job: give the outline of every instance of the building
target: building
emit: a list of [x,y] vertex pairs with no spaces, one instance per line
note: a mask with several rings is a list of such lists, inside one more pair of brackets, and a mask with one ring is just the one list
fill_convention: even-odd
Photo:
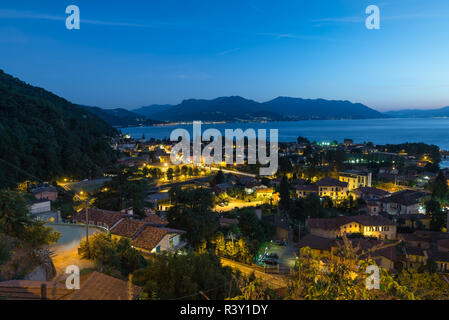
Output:
[[318,193],[320,197],[329,197],[332,199],[337,201],[346,199],[349,194],[348,183],[340,181],[336,179],[328,177],[326,177],[318,181],[314,184],[318,187]]
[[271,200],[278,201],[279,199],[279,194],[275,192],[273,188],[257,188],[255,192],[256,198],[260,200]]
[[[397,244],[390,244],[388,245],[377,239],[357,238],[353,239],[348,239],[351,243],[353,248],[358,248],[357,253],[363,258],[370,258],[374,260],[378,266],[388,270],[395,270],[398,266],[399,257]],[[331,239],[310,234],[308,234],[299,241],[298,245],[299,249],[309,247],[313,254],[325,260],[330,258],[343,244],[342,239]]]
[[366,237],[373,237],[381,239],[396,239],[396,226],[393,221],[379,215],[375,216],[367,215],[361,215],[357,216],[340,216],[333,218],[319,218],[307,219],[306,224],[311,234],[331,239],[343,236],[345,234],[360,234]]
[[134,300],[138,298],[143,289],[126,281],[109,276],[95,271],[88,275],[80,277],[80,288],[76,290],[67,289],[65,283],[61,283],[50,281],[15,280],[0,282],[0,298],[8,300]]
[[180,248],[183,244],[180,239],[181,235],[185,233],[185,231],[168,228],[166,227],[167,221],[155,215],[151,215],[141,220],[136,220],[129,216],[122,217],[121,219],[110,228],[111,236],[117,238],[126,238],[130,239],[133,246],[146,253],[158,253],[162,251],[168,251]]
[[430,229],[431,218],[429,215],[423,214],[401,214],[394,216],[394,220],[395,220],[398,226],[411,228],[412,229],[418,229],[422,228],[428,230]]
[[[94,208],[88,208],[88,217],[89,225],[94,225],[103,227],[109,230],[125,216],[122,212],[112,211]],[[76,223],[81,223],[86,224],[86,211],[87,210],[83,209],[77,213],[71,220]]]
[[48,184],[44,184],[42,185],[37,187],[30,190],[30,192],[37,198],[35,199],[43,200],[47,200],[54,201],[57,199],[58,193],[57,189],[54,187]]
[[32,201],[30,205],[29,206],[29,212],[33,215],[35,215],[51,211],[51,201],[46,199],[37,199],[33,201]]
[[421,191],[407,190],[404,190],[394,193],[387,197],[380,199],[381,206],[381,210],[386,212],[391,215],[402,214],[418,214],[416,213],[425,214],[425,208],[423,204],[427,198],[428,198],[429,194]]
[[390,195],[390,192],[380,189],[373,187],[359,187],[352,191],[353,194],[358,198],[360,198],[366,200],[379,200]]
[[314,185],[297,185],[296,188],[296,193],[298,198],[301,198],[309,196],[311,194],[318,194],[318,186]]
[[339,179],[340,181],[348,183],[348,189],[351,191],[361,187],[371,187],[372,176],[371,172],[366,172],[351,170],[347,170],[349,171],[341,172],[339,175]]
[[180,239],[181,235],[185,233],[185,231],[163,227],[155,227],[146,225],[134,235],[131,242],[134,247],[139,250],[145,253],[158,253],[162,251],[168,251],[175,250],[181,247],[183,244]]

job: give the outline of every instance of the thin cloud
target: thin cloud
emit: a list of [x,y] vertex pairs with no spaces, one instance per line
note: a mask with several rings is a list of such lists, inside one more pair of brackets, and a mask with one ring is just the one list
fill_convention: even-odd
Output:
[[234,48],[232,49],[226,50],[218,53],[218,55],[226,55],[231,53],[236,52],[240,50],[240,48]]
[[[368,15],[362,15],[358,16],[336,17],[317,19],[312,20],[312,22],[317,23],[317,26],[321,26],[322,24],[331,23],[363,23]],[[446,18],[449,16],[447,15],[423,14],[422,13],[408,14],[389,16],[382,16],[382,10],[380,16],[381,20],[393,21],[398,20],[417,19],[440,18]]]
[[[21,19],[36,20],[59,21],[65,21],[68,16],[60,16],[44,14],[32,12],[19,11],[13,10],[0,9],[0,18],[5,19]],[[83,19],[81,14],[81,24],[101,25],[108,26],[136,27],[141,28],[149,28],[154,26],[145,24],[141,24],[122,22],[116,22],[97,20]]]
[[335,41],[335,39],[328,38],[324,37],[311,36],[307,35],[299,35],[292,33],[258,33],[258,35],[265,36],[273,37],[277,39],[291,39],[310,40],[318,40],[323,41],[321,40],[328,41]]

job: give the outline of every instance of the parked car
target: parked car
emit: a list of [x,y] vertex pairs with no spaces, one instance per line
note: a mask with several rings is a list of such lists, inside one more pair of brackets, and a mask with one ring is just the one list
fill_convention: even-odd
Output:
[[274,243],[281,246],[287,246],[287,242],[283,240],[278,240]]
[[278,261],[275,259],[270,258],[266,258],[262,260],[263,263],[267,265],[278,265]]
[[270,253],[265,257],[272,259],[277,259],[275,260],[279,259],[279,257],[277,253]]

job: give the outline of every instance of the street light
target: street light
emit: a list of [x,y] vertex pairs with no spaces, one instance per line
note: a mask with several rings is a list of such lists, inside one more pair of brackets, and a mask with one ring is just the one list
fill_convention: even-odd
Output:
[[[87,258],[90,259],[89,237],[89,216],[88,207],[89,201],[93,198],[86,197],[85,203],[86,221],[86,238],[87,254]],[[74,195],[81,201],[83,201],[83,199],[78,195]],[[85,195],[84,191],[80,191],[80,195],[83,196]]]

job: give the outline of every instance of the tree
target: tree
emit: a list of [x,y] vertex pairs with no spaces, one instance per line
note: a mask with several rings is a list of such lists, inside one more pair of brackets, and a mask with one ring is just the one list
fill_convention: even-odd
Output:
[[239,251],[239,246],[238,242],[234,241],[228,241],[226,244],[226,252],[229,257],[233,259],[235,259],[238,257]]
[[184,237],[192,247],[196,248],[205,240],[209,240],[218,228],[219,224],[217,215],[211,211],[214,205],[214,200],[213,195],[209,190],[201,188],[185,188],[175,187],[170,189],[169,194],[170,201],[173,206],[168,210],[167,219],[171,227],[181,229],[187,231]]
[[263,226],[259,220],[253,208],[249,208],[240,212],[238,220],[238,225],[239,229],[244,237],[252,240],[254,239],[260,241],[258,242],[263,242],[265,239],[265,235]]
[[122,276],[127,276],[136,270],[146,266],[146,262],[145,260],[138,250],[132,247],[129,239],[122,238],[121,240],[113,239],[110,235],[103,233],[97,233],[89,238],[89,246],[87,246],[85,240],[81,242],[79,249],[79,253],[82,258],[93,260],[100,271],[107,270],[118,270]]
[[431,186],[432,193],[432,197],[441,202],[446,202],[448,199],[448,195],[449,195],[447,182],[445,177],[441,171],[440,171],[437,176],[435,180]]
[[172,168],[168,168],[167,172],[166,173],[167,179],[170,181],[174,180],[173,179],[174,172]]
[[15,237],[20,237],[24,235],[26,226],[32,225],[32,219],[29,214],[27,204],[28,200],[24,194],[10,190],[6,189],[0,191],[0,231],[8,235]]
[[[200,291],[207,292],[207,296],[213,300],[222,300],[228,297],[231,282],[233,278],[232,271],[229,267],[223,267],[218,257],[208,253],[202,254],[190,253],[181,255],[177,254],[163,253],[150,258],[146,268],[135,271],[133,275],[133,280],[134,284],[142,286],[147,297],[156,297],[163,300],[172,299],[177,299],[185,297],[190,300],[201,300],[205,298],[199,293]],[[231,297],[239,293],[238,288],[234,287],[231,293]]]
[[279,188],[279,192],[280,196],[279,206],[280,208],[285,210],[289,210],[290,206],[290,186],[288,182],[287,177],[284,175],[281,180]]
[[133,176],[133,172],[129,169],[123,167],[119,167],[116,172],[117,175],[110,181],[106,182],[103,189],[94,194],[94,206],[108,210],[118,211],[132,207],[135,214],[142,216],[144,215],[145,200],[148,188],[148,181],[145,179],[137,179]]
[[59,240],[61,233],[57,231],[50,227],[45,227],[45,222],[41,221],[36,221],[31,224],[25,227],[25,231],[23,235],[22,239],[34,247],[38,247],[38,246],[55,244]]
[[251,254],[250,249],[247,242],[244,238],[240,238],[238,241],[239,253],[239,260],[245,263],[249,264],[251,263],[253,259],[253,255]]
[[298,144],[303,144],[301,143],[310,144],[310,141],[308,139],[301,136],[298,136],[297,141]]
[[411,268],[402,270],[397,279],[397,280],[400,285],[405,287],[413,293],[415,299],[420,300],[446,300],[449,295],[449,284],[442,279],[438,274],[434,273],[432,274],[426,271],[424,272],[419,272],[416,270]]
[[441,206],[439,202],[433,199],[431,199],[425,203],[426,211],[427,214],[431,216],[431,224],[430,226],[432,230],[437,231],[441,231],[446,225],[446,213],[445,213],[441,210]]
[[215,252],[217,256],[223,255],[225,253],[226,247],[226,241],[224,235],[221,233],[217,233],[213,238],[211,241],[211,243],[215,245]]
[[343,237],[343,243],[333,251],[331,256],[323,261],[322,258],[313,254],[310,248],[306,247],[301,249],[300,257],[294,280],[289,286],[289,298],[293,299],[322,300],[356,300],[389,299],[395,298],[404,299],[414,299],[413,292],[393,279],[384,269],[380,269],[380,288],[369,290],[366,285],[366,281],[368,276],[366,272],[367,267],[376,264],[370,258],[363,254],[359,247],[353,247],[351,242],[345,237]]
[[225,182],[225,177],[222,170],[219,170],[215,176],[213,177],[211,181],[213,185],[215,185],[220,184]]

